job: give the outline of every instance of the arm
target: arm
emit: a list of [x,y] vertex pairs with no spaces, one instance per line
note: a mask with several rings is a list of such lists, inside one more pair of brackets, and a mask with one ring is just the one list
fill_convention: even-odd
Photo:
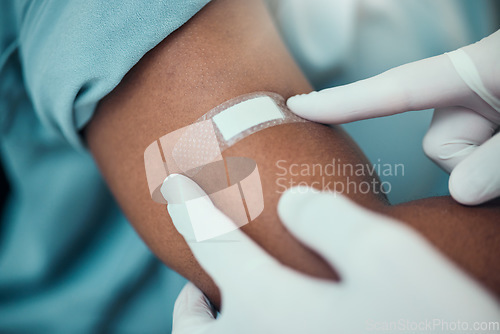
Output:
[[[310,91],[310,87],[284,47],[262,3],[258,1],[240,0],[215,0],[181,28],[148,53],[127,75],[116,89],[101,101],[95,116],[86,129],[85,135],[92,152],[115,196],[134,227],[152,250],[161,260],[197,285],[214,301],[218,302],[218,293],[214,284],[196,263],[182,237],[176,232],[164,207],[153,202],[150,198],[145,177],[143,158],[144,149],[157,138],[176,129],[190,124],[207,111],[233,97],[255,91],[274,91],[286,97]],[[345,163],[367,163],[357,146],[342,132],[316,123],[284,125],[267,129],[249,137],[227,150],[223,155],[248,157],[257,161],[264,189],[265,209],[259,218],[244,227],[244,231],[275,257],[294,268],[320,277],[333,278],[334,274],[323,261],[293,238],[280,223],[276,211],[281,188],[276,184],[278,169],[275,162],[329,164],[333,158],[340,159]],[[412,216],[416,213],[430,223],[436,212],[447,211],[444,215],[451,223],[444,222],[443,215],[437,217],[441,228],[422,228],[423,233],[455,261],[480,278],[494,277],[500,271],[490,254],[495,254],[494,237],[486,238],[498,229],[490,223],[500,211],[496,208],[475,211],[472,215],[483,220],[484,231],[455,229],[456,225],[461,224],[463,215],[457,214],[451,201],[443,199],[444,204],[426,209],[428,203],[411,205],[407,211],[396,211],[405,220],[405,212]],[[381,197],[371,193],[366,195],[353,194],[353,198],[359,203],[374,210],[392,212]],[[491,253],[475,254],[459,247],[447,248],[448,242],[457,243],[469,240],[482,250],[491,247]],[[293,177],[295,182],[304,181],[310,184],[320,176]],[[476,266],[475,256],[485,256],[489,266]],[[356,182],[373,180],[363,177],[350,177]],[[344,183],[346,178],[337,176],[330,179]]]

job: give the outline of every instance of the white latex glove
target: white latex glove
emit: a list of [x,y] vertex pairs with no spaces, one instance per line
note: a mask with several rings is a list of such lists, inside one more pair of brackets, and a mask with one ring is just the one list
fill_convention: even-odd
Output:
[[454,199],[463,204],[476,205],[500,196],[500,134],[495,134],[500,124],[500,30],[476,43],[450,53],[404,65],[390,70],[374,77],[351,84],[293,97],[288,100],[288,107],[298,115],[307,119],[323,123],[337,124],[400,113],[407,111],[435,108],[434,116],[429,130],[424,140],[424,150],[427,155],[450,174],[449,186],[450,192]]
[[[376,329],[390,322],[401,322],[400,331],[431,326],[439,332],[443,323],[460,321],[471,329],[474,321],[498,321],[500,317],[499,305],[478,285],[435,250],[417,234],[400,223],[366,210],[339,195],[321,193],[311,188],[294,188],[283,195],[278,206],[278,213],[284,224],[297,239],[324,257],[341,276],[341,283],[313,278],[286,267],[270,256],[239,229],[233,231],[221,237],[201,242],[187,242],[195,257],[219,287],[222,297],[222,311],[219,317],[201,292],[190,283],[181,292],[176,302],[173,317],[173,334],[238,333],[359,333]],[[204,194],[197,184],[183,176],[175,175],[167,178],[161,190],[165,197],[171,203],[181,203],[184,197],[190,199]],[[188,210],[179,204],[170,204],[168,210],[177,229],[184,232],[189,228]],[[206,198],[196,209],[212,220],[230,220]]]

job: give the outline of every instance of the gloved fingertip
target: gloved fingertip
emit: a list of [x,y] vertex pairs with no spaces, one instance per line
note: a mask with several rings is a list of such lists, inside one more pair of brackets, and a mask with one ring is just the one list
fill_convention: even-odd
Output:
[[494,196],[488,192],[488,184],[483,184],[480,180],[474,179],[469,175],[462,175],[457,169],[452,172],[449,181],[449,188],[450,194],[454,200],[464,205],[471,206],[478,205],[485,202],[490,199],[494,198]]
[[297,105],[300,103],[301,95],[297,95],[289,98],[286,102],[288,108],[293,112],[297,109]]
[[317,93],[318,92],[310,92],[312,93],[305,94],[301,94],[290,97],[287,101],[287,107],[293,112],[301,116],[308,110],[309,102],[309,98]]
[[320,193],[320,191],[314,188],[306,186],[297,186],[289,189],[284,192],[280,198],[278,205],[278,214],[282,222],[286,225],[297,224],[301,212],[307,204],[316,194]]
[[195,182],[189,178],[183,175],[179,174],[170,174],[164,181],[160,189],[160,191],[165,200],[170,204],[176,204],[183,203],[187,201],[192,199],[202,197],[207,195],[200,186]]
[[164,181],[160,190],[165,199],[168,203],[167,210],[177,231],[187,240],[196,239],[193,226],[192,215],[198,212],[204,212],[205,215],[217,216],[221,214],[219,210],[214,206],[209,197],[201,187],[195,182],[186,176],[178,174],[170,174]]

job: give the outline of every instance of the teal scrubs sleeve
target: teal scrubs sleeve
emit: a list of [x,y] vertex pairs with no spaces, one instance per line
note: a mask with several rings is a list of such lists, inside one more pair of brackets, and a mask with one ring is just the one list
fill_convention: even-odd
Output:
[[61,333],[170,333],[174,301],[185,280],[160,262],[148,249],[132,228],[113,199],[92,158],[79,137],[79,131],[91,118],[98,102],[114,88],[131,68],[150,50],[204,7],[209,0],[154,0],[150,1],[82,0],[2,0],[0,4],[0,167],[5,173],[10,189],[7,199],[0,212],[0,333],[56,334]]
[[168,0],[138,1],[108,0],[104,1],[88,0],[68,0],[66,1],[19,1],[25,5],[18,9],[20,24],[19,39],[21,62],[25,77],[26,86],[39,118],[48,126],[54,127],[73,145],[79,145],[80,141],[76,130],[81,129],[91,118],[98,102],[116,86],[127,72],[149,51],[201,9],[210,0]]

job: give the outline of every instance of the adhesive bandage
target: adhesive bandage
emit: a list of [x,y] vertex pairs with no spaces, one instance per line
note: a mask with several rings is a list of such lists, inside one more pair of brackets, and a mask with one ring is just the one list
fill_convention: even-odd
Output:
[[[144,155],[147,180],[151,196],[154,201],[163,204],[167,204],[160,191],[163,182],[167,176],[174,173],[188,176],[200,185],[208,195],[214,204],[233,220],[237,226],[241,226],[256,218],[262,212],[264,204],[261,182],[256,162],[251,159],[242,157],[231,157],[223,159],[222,152],[244,138],[256,132],[276,125],[306,121],[290,112],[287,108],[284,100],[278,93],[260,92],[241,96],[228,101],[209,111],[194,123],[163,136],[146,148]],[[203,231],[203,222],[196,222],[191,218],[197,241],[225,233],[222,231]],[[191,199],[184,204],[189,207],[189,202],[197,199]]]

